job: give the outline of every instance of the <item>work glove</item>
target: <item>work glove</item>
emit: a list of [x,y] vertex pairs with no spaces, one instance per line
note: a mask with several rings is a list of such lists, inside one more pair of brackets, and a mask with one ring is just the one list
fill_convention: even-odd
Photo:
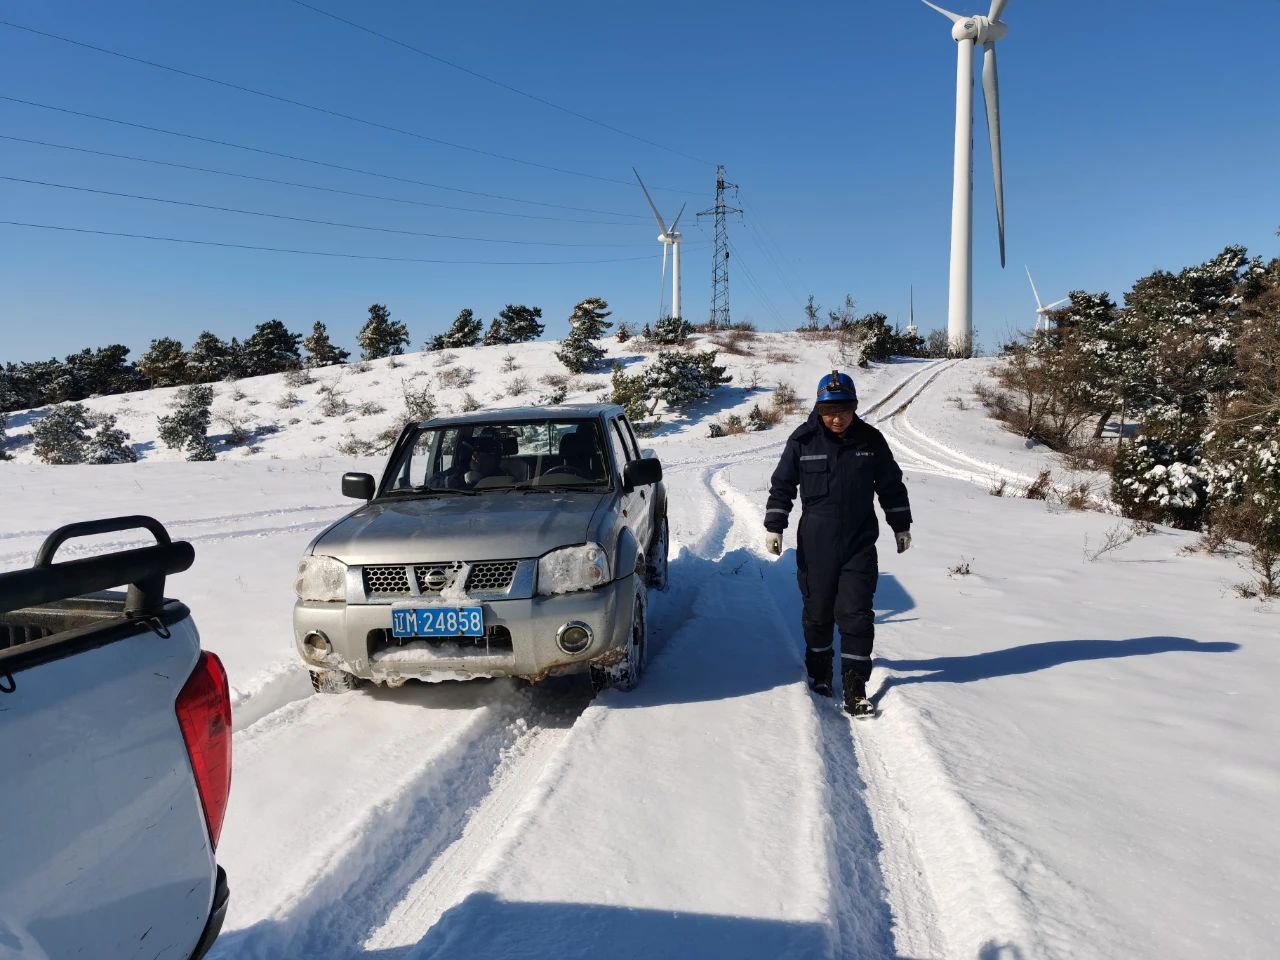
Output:
[[901,554],[910,548],[912,540],[911,535],[909,531],[902,531],[895,534],[897,549],[897,553]]
[[782,549],[782,533],[768,532],[765,539],[765,548],[767,552],[776,556],[780,556]]

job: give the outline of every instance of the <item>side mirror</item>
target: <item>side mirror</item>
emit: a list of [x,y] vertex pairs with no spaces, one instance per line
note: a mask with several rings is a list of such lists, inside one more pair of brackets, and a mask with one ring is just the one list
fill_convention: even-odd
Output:
[[628,490],[641,486],[657,483],[662,480],[662,467],[660,461],[655,458],[643,458],[628,462],[624,467],[623,476],[624,487]]
[[375,490],[375,481],[371,474],[348,472],[343,475],[341,483],[341,491],[344,496],[360,499],[369,500],[373,498]]

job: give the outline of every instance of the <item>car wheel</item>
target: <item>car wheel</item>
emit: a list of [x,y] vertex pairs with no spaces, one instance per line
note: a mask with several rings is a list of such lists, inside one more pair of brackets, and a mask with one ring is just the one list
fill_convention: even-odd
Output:
[[309,672],[313,691],[319,693],[334,694],[347,692],[356,688],[359,682],[358,678],[344,671],[338,670],[329,670],[317,671],[313,670]]
[[646,559],[646,580],[649,587],[656,590],[665,590],[668,584],[669,530],[668,520],[664,515],[659,521],[650,544],[649,554]]
[[595,690],[612,689],[627,691],[634,689],[639,682],[647,659],[647,592],[644,584],[638,577],[634,602],[629,641],[625,656],[616,663],[605,666],[591,665],[591,681]]

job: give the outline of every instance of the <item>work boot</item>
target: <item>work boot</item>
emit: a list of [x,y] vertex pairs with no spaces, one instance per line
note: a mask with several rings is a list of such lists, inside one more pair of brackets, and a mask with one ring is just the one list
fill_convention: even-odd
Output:
[[866,696],[866,681],[851,673],[845,673],[843,677],[844,697],[844,704],[846,712],[855,717],[865,717],[874,715],[874,706]]
[[817,653],[807,649],[805,659],[809,686],[812,691],[820,696],[831,697],[833,689],[832,682],[832,652],[828,650]]

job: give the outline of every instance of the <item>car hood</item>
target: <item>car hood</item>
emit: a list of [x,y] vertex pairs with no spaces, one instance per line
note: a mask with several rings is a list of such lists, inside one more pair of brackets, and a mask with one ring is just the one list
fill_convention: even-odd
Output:
[[559,546],[586,542],[593,514],[608,494],[580,492],[493,493],[470,496],[445,496],[391,499],[371,502],[322,533],[311,546],[314,554],[334,557],[349,565],[519,559],[536,557]]

